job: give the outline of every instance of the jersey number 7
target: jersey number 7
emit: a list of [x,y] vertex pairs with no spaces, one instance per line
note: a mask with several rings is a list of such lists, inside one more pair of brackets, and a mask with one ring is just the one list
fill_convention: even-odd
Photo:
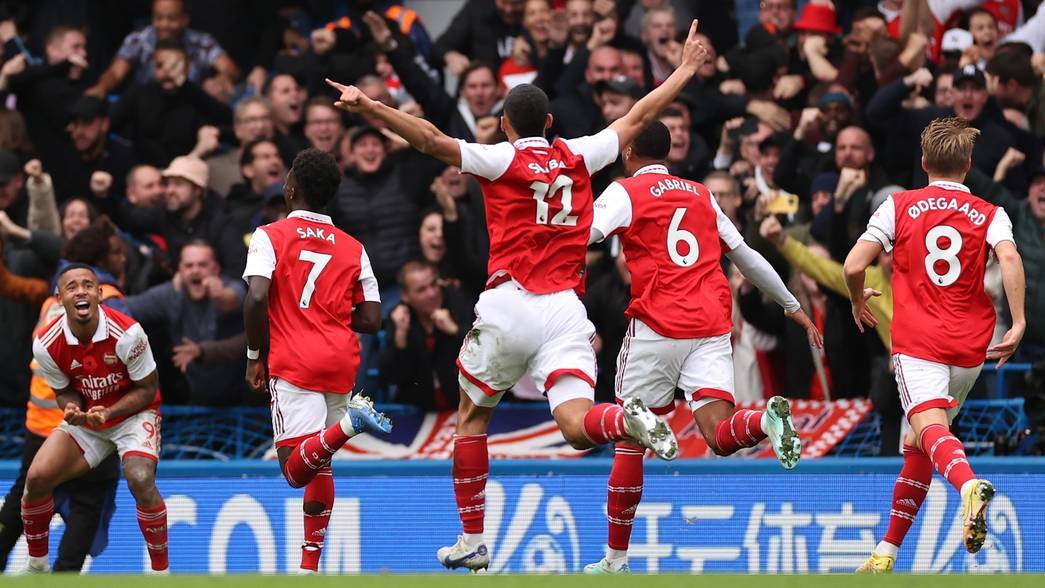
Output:
[[316,281],[326,266],[332,258],[332,255],[302,249],[299,253],[299,260],[313,264],[307,277],[299,302],[299,308],[309,308],[311,299],[314,293]]

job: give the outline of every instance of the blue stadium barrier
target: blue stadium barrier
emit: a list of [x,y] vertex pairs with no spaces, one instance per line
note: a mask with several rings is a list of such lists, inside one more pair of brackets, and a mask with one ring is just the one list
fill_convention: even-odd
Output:
[[1012,374],[1025,374],[1031,371],[1032,367],[1032,363],[1007,363],[999,368],[996,363],[986,363],[983,368],[984,372],[990,373],[994,373],[993,386],[988,387],[992,398],[1008,398],[1008,376]]
[[[850,571],[864,559],[885,531],[892,489],[900,459],[826,459],[801,463],[793,473],[785,472],[770,460],[727,459],[647,463],[643,502],[638,510],[632,536],[631,564],[637,572],[801,573]],[[273,461],[210,461],[161,462],[159,487],[167,503],[173,573],[292,572],[300,554],[302,491],[288,488]],[[366,462],[335,462],[337,495],[320,570],[329,573],[410,573],[439,571],[434,550],[456,538],[459,528],[447,461]],[[492,553],[491,572],[575,572],[602,556],[606,534],[604,513],[609,459],[494,461],[486,493],[486,538]],[[1045,572],[1045,505],[1039,496],[1045,484],[1045,460],[1025,458],[972,458],[973,467],[999,488],[988,518],[988,540],[979,555],[967,555],[962,547],[958,494],[937,476],[897,562],[897,570],[927,573],[982,572]],[[106,551],[89,565],[89,573],[143,572],[148,563],[129,494],[121,485]],[[19,569],[25,557],[24,541],[15,547],[9,569]],[[16,464],[0,462],[0,478],[9,481]],[[56,549],[62,526],[58,518],[52,525],[52,554]]]

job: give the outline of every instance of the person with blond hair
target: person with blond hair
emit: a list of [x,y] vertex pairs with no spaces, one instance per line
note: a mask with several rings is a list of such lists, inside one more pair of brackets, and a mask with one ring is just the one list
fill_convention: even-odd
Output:
[[[1024,302],[1026,285],[1022,262],[1014,241],[1012,224],[1005,210],[974,196],[963,183],[971,165],[972,150],[979,133],[960,117],[934,119],[921,133],[922,167],[930,178],[928,187],[893,194],[879,207],[843,265],[857,328],[878,324],[866,301],[882,292],[864,287],[865,271],[883,250],[893,253],[892,287],[894,300],[891,334],[893,363],[902,405],[912,429],[904,439],[904,462],[894,488],[887,534],[856,572],[889,573],[893,569],[898,550],[927,495],[934,468],[960,493],[965,547],[969,553],[978,553],[986,538],[986,510],[996,490],[990,481],[975,478],[961,441],[951,434],[949,427],[981,371],[985,357],[1003,364],[1013,355],[1026,329]],[[991,250],[999,263],[1013,324],[1000,343],[990,347],[996,316],[993,305],[984,288],[984,273]]]

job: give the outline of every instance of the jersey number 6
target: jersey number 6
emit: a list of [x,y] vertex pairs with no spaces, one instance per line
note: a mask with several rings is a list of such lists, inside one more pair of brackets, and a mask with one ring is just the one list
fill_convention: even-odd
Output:
[[309,308],[311,299],[315,290],[315,284],[317,279],[331,259],[332,255],[302,249],[299,253],[299,260],[313,264],[307,277],[299,302],[299,308]]
[[572,180],[567,176],[561,175],[556,177],[550,185],[544,182],[538,181],[531,182],[530,187],[533,191],[533,199],[537,202],[536,213],[536,224],[545,225],[549,224],[548,218],[550,210],[548,199],[554,198],[556,194],[561,192],[562,209],[551,220],[550,225],[569,226],[576,226],[578,217],[570,214],[572,210]]
[[[667,248],[671,261],[677,265],[684,267],[692,266],[697,260],[699,256],[699,245],[696,237],[693,233],[681,228],[680,225],[687,209],[678,207],[675,211],[668,229],[667,238]],[[688,251],[684,256],[679,248],[680,243],[685,243],[688,247]]]

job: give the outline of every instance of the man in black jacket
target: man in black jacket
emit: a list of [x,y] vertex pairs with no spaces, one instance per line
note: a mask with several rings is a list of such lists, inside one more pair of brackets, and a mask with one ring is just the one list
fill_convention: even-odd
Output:
[[55,170],[72,150],[65,129],[69,109],[86,87],[84,72],[87,66],[86,37],[82,29],[65,25],[54,27],[48,34],[45,47],[46,63],[28,66],[23,73],[13,76],[10,80],[10,90],[18,97],[18,110],[25,116],[26,125],[46,169]]
[[474,59],[490,63],[498,63],[511,55],[513,39],[522,33],[522,16],[526,0],[469,0],[453,18],[449,27],[435,42],[436,58],[447,66],[454,75],[460,75]]
[[[60,202],[74,196],[88,197],[101,209],[111,214],[118,199],[125,191],[125,178],[137,161],[131,146],[124,139],[108,137],[110,122],[107,102],[92,96],[82,96],[73,103],[68,114],[67,132],[74,150],[63,158],[61,165],[51,168],[56,194]],[[110,179],[108,189],[92,189],[92,176],[97,173],[107,174]]]
[[395,401],[413,405],[427,411],[456,409],[459,399],[457,376],[456,357],[466,333],[474,318],[469,301],[455,289],[440,287],[437,269],[432,264],[422,261],[410,261],[398,272],[398,282],[401,289],[403,302],[392,311],[386,328],[387,342],[380,358],[380,373],[385,384],[396,386]]
[[[242,150],[240,165],[243,181],[233,186],[228,195],[225,207],[223,224],[226,230],[241,237],[240,243],[245,243],[261,223],[262,212],[267,200],[264,193],[273,184],[282,184],[286,170],[277,145],[273,140],[264,138],[247,143]],[[225,262],[229,266],[223,266],[224,273],[232,276],[242,274],[246,261],[246,249],[238,245],[234,251],[225,253]]]

